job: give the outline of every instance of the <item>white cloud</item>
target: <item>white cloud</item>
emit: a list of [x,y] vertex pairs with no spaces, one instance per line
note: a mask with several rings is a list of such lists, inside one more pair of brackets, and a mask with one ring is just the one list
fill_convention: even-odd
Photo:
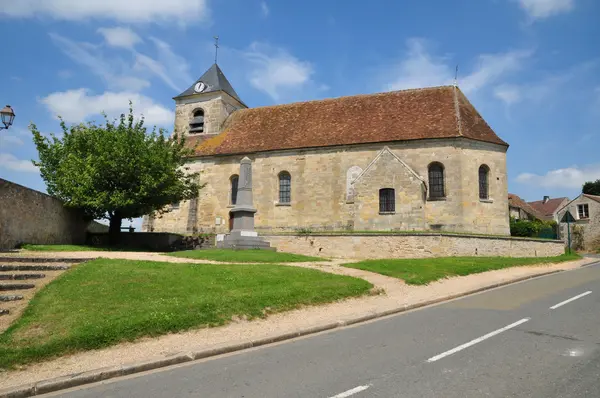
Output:
[[494,96],[506,103],[507,105],[511,105],[517,102],[521,99],[521,93],[519,87],[515,85],[503,84],[494,88]]
[[264,1],[263,0],[260,4],[261,8],[261,11],[264,17],[268,17],[270,13],[270,10],[266,2]]
[[152,37],[151,39],[155,45],[158,55],[158,60],[146,55],[139,53],[135,53],[136,61],[133,69],[140,70],[147,70],[162,80],[166,84],[176,91],[181,92],[184,86],[193,82],[193,80],[189,73],[189,64],[184,58],[174,53],[170,45],[162,40]]
[[33,165],[30,160],[22,160],[17,158],[13,155],[8,153],[0,153],[0,168],[4,168],[10,170],[20,172],[30,172],[35,173],[39,171],[37,167]]
[[532,19],[540,19],[547,18],[551,16],[570,11],[574,8],[575,2],[574,0],[518,0],[522,9],[524,9]]
[[20,138],[18,136],[5,134],[0,134],[0,148],[13,145],[20,146],[24,144],[24,141]]
[[150,98],[137,93],[125,92],[106,92],[100,95],[96,95],[90,94],[89,90],[82,88],[75,90],[71,90],[63,92],[55,92],[40,100],[49,110],[53,115],[60,116],[68,123],[79,123],[89,119],[93,116],[97,116],[104,112],[110,117],[118,117],[121,113],[128,113],[129,101],[133,101],[133,107],[136,114],[143,114],[148,125],[168,126],[172,125],[174,119],[174,115],[172,111],[155,102]]
[[54,43],[69,57],[74,61],[88,68],[94,74],[103,79],[105,83],[110,89],[132,91],[139,91],[149,86],[150,82],[135,75],[128,64],[118,58],[112,57],[107,61],[103,56],[101,50],[101,46],[84,42],[76,42],[58,34],[50,33],[50,36]]
[[552,170],[543,175],[539,175],[531,173],[522,173],[516,178],[517,182],[534,186],[558,188],[570,188],[568,189],[580,188],[587,181],[594,181],[600,178],[600,164],[594,164],[581,167],[573,166],[561,169]]
[[134,31],[129,28],[121,27],[116,27],[112,28],[99,28],[98,32],[103,35],[105,40],[108,45],[115,47],[119,47],[128,49],[132,49],[136,44],[141,42],[142,40]]
[[[406,41],[408,49],[405,57],[387,73],[389,80],[384,86],[384,90],[399,90],[403,89],[447,85],[454,81],[455,67],[448,64],[448,60],[444,57],[433,55],[428,51],[428,43],[425,39],[413,38]],[[516,50],[495,54],[482,54],[477,59],[477,66],[467,75],[458,74],[458,82],[461,89],[468,93],[477,91],[493,83],[503,76],[520,68],[524,60],[531,55],[531,51]]]
[[275,48],[263,43],[254,42],[250,46],[249,50],[244,53],[245,58],[251,63],[251,71],[249,77],[250,84],[257,89],[265,92],[275,100],[279,100],[285,93],[291,90],[297,90],[311,83],[311,76],[314,72],[313,65],[306,61],[302,61],[290,54],[286,50],[279,48]]
[[208,15],[208,9],[207,0],[170,0],[166,2],[162,0],[22,0],[0,0],[0,13],[12,17],[49,17],[62,20],[84,20],[92,18],[125,22],[173,22],[182,23],[207,19]]

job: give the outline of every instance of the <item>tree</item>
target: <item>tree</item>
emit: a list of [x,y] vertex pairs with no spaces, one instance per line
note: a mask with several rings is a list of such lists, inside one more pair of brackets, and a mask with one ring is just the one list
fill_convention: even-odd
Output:
[[585,194],[596,195],[600,196],[600,179],[597,180],[592,182],[593,181],[586,182],[583,186],[582,192]]
[[119,119],[111,120],[104,114],[105,125],[97,125],[91,122],[68,126],[61,118],[62,137],[42,135],[34,124],[29,125],[39,156],[39,161],[32,162],[40,168],[41,175],[47,186],[48,193],[62,200],[67,207],[81,208],[89,219],[104,218],[110,220],[109,233],[111,244],[118,243],[122,220],[135,218],[156,212],[161,213],[167,211],[166,206],[172,203],[197,197],[201,187],[198,182],[198,173],[190,173],[189,168],[185,167],[186,157],[194,152],[185,146],[185,138],[175,135],[169,139],[164,128],[157,132],[156,127],[148,134],[142,118],[134,122],[133,108],[130,102],[129,115],[122,114]]

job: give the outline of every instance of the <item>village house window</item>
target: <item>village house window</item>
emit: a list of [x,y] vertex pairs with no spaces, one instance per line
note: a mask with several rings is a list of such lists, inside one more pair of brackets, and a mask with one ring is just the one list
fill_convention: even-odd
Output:
[[483,200],[489,199],[489,167],[486,165],[481,165],[479,169],[479,198]]
[[444,167],[441,163],[435,162],[430,164],[428,172],[429,184],[429,188],[430,192],[429,195],[431,199],[441,198],[445,198],[444,179]]
[[589,208],[588,204],[578,204],[577,207],[579,219],[588,219],[589,217]]
[[391,188],[384,188],[379,190],[379,213],[395,213],[395,190]]
[[287,204],[291,203],[291,176],[288,172],[284,171],[279,174],[279,204]]
[[230,204],[232,205],[236,205],[237,203],[237,196],[238,190],[239,176],[237,175],[233,175],[230,179],[230,190],[231,188],[230,195]]
[[191,122],[190,123],[190,133],[194,134],[195,133],[203,133],[204,131],[204,111],[200,109],[196,111],[195,111],[193,116],[194,116]]

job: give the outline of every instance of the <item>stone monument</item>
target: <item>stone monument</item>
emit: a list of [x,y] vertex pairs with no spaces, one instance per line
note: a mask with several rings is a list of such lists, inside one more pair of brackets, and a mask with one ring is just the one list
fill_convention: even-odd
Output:
[[217,243],[217,247],[242,250],[243,249],[270,249],[270,243],[263,240],[258,237],[258,233],[254,230],[254,215],[257,211],[253,206],[252,181],[252,166],[251,161],[247,156],[241,159],[236,206],[230,211],[233,218],[233,227],[229,234],[224,237],[224,240]]

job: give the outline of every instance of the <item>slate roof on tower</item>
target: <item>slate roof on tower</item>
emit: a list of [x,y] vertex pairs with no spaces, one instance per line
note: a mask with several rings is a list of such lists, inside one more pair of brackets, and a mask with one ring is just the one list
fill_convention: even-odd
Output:
[[222,71],[219,66],[215,63],[190,87],[182,93],[173,98],[175,99],[192,95],[199,94],[195,91],[195,87],[198,82],[202,82],[206,84],[206,89],[201,93],[207,93],[221,91],[225,92],[243,104],[243,103]]
[[239,110],[233,113],[225,122],[222,133],[212,138],[189,136],[188,143],[196,148],[195,153],[200,156],[240,154],[265,151],[400,141],[462,137],[507,146],[506,142],[499,138],[458,88],[453,86],[443,86],[366,95],[361,95]]

